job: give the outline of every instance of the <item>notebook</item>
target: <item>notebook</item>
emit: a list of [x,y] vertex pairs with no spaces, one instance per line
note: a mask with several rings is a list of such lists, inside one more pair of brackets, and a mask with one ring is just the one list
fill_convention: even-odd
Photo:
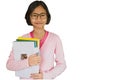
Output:
[[[40,54],[39,47],[37,47],[35,46],[35,42],[33,41],[14,41],[13,44],[13,51],[15,60],[17,61],[26,59],[28,57],[33,54]],[[39,73],[39,67],[40,69],[39,65],[35,65],[37,66],[31,66],[25,69],[17,71],[15,71],[15,75],[23,78],[29,78],[31,73]]]

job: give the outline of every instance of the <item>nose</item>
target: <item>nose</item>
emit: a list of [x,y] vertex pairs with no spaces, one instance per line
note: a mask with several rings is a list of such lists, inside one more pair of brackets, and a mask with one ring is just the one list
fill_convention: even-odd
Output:
[[40,14],[38,17],[37,15],[37,20],[42,20]]

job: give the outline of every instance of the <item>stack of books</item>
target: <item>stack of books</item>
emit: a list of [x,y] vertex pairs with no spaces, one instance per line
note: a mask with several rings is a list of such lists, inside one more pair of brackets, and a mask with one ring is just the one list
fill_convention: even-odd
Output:
[[[14,57],[16,61],[23,60],[27,59],[29,56],[33,54],[40,55],[39,45],[40,41],[39,43],[40,40],[35,38],[27,38],[19,37],[16,39],[17,40],[13,42],[13,49]],[[19,77],[26,78],[30,78],[30,75],[33,73],[39,73],[39,69],[40,69],[39,65],[34,65],[36,66],[31,66],[22,70],[16,71],[15,70],[15,75]]]

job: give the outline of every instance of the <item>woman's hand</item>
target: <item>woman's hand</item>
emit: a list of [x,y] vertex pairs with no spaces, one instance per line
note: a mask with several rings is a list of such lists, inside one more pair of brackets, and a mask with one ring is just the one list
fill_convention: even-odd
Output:
[[31,78],[38,80],[44,79],[43,78],[43,74],[40,72],[41,73],[37,73],[31,74]]
[[31,66],[35,65],[40,64],[41,60],[41,57],[35,54],[31,55],[30,55],[28,59],[29,66]]

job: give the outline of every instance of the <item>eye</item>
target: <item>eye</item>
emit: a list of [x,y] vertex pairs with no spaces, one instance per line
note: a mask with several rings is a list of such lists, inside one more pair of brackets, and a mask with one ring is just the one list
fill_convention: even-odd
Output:
[[32,17],[37,17],[37,15],[35,14],[33,14]]
[[46,14],[41,14],[41,16],[46,16]]

